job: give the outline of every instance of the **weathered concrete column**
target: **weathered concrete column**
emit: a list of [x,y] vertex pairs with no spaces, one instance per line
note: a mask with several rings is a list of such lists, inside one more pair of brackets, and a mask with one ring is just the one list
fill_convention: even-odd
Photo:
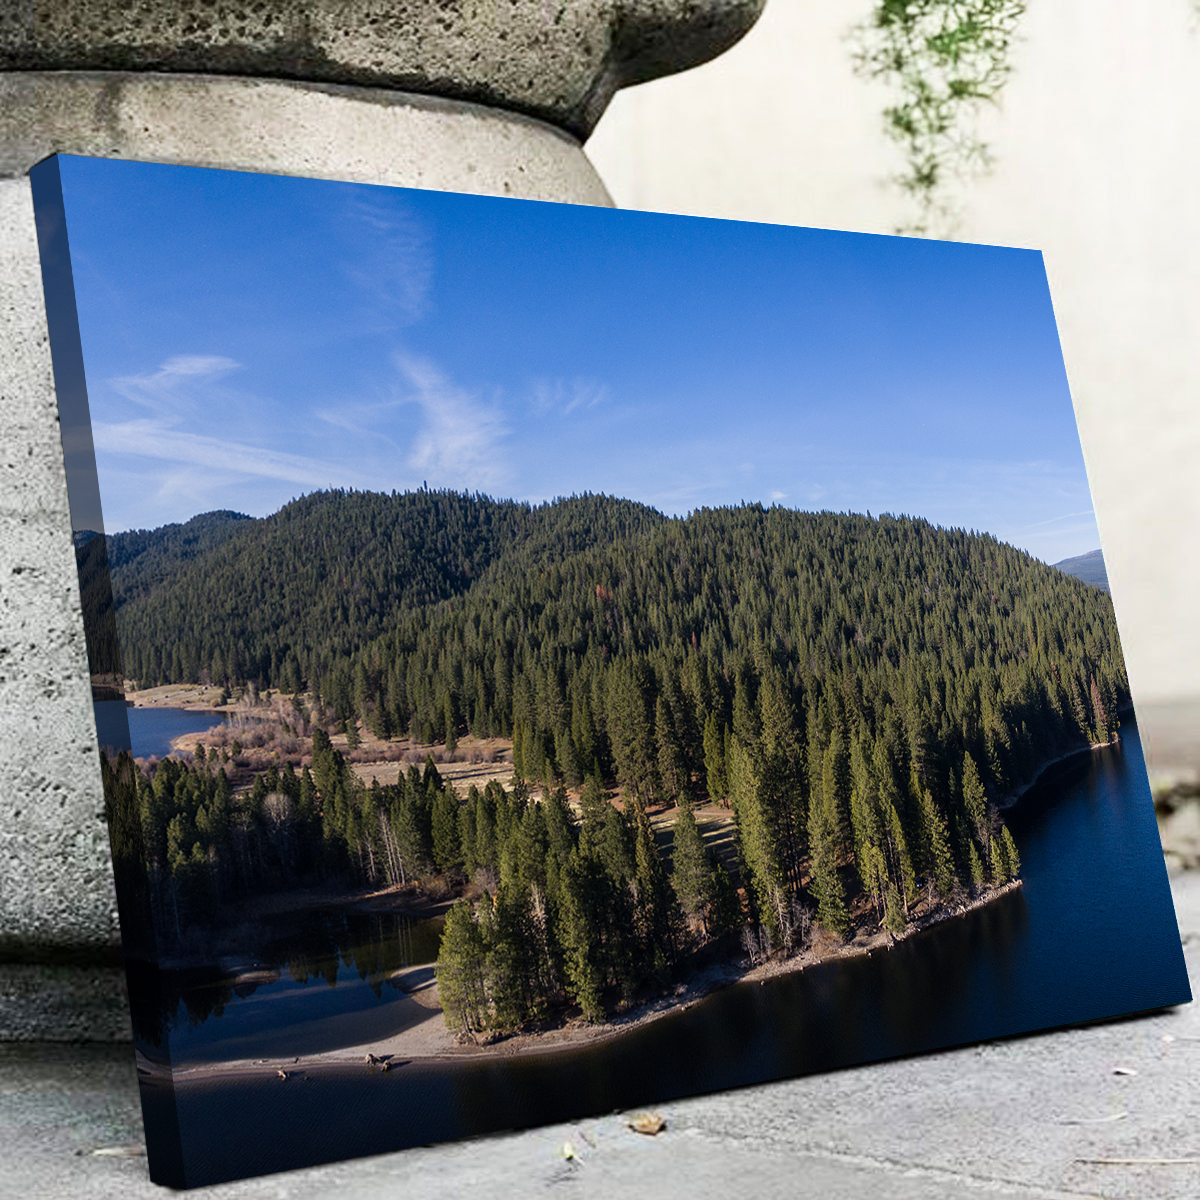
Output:
[[24,0],[0,10],[0,1039],[123,1039],[129,1036],[85,651],[28,171],[55,151],[592,204],[612,203],[581,147],[617,88],[704,63],[735,42],[755,22],[763,0],[310,0]]

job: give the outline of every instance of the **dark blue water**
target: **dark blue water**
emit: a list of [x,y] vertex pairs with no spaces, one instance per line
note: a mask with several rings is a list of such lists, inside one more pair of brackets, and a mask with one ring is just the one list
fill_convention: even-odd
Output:
[[97,701],[94,706],[99,744],[103,747],[119,749],[125,745],[128,736],[134,757],[165,756],[171,753],[171,739],[187,734],[203,732],[222,723],[224,716],[219,713],[208,713],[169,708],[129,708],[123,700]]
[[432,981],[445,918],[416,920],[400,914],[339,912],[327,909],[275,917],[257,925],[263,932],[253,960],[232,972],[214,968],[162,973],[172,1060],[176,1065],[317,1053],[392,1036],[403,1027],[391,1003],[403,995],[397,973],[402,971],[405,990]]
[[[1186,1002],[1190,994],[1136,726],[1130,717],[1121,744],[1058,767],[1007,815],[1022,860],[1025,886],[989,906],[905,940],[891,951],[825,964],[783,978],[728,988],[692,1007],[599,1045],[553,1054],[468,1061],[415,1060],[388,1074],[316,1075],[294,1087],[273,1079],[182,1085],[176,1095],[189,1183],[211,1182],[498,1130],[563,1120],[673,1098]],[[148,1125],[159,1129],[169,1100],[151,1087],[145,1092]],[[357,1008],[367,981],[335,989]],[[303,1054],[304,1031],[298,1029],[292,1053]]]

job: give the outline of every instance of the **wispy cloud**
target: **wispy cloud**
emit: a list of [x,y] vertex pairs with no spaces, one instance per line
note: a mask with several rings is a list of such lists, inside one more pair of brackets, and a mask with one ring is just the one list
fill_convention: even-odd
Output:
[[605,384],[587,378],[576,378],[571,380],[539,380],[533,385],[532,408],[536,415],[557,414],[564,417],[579,409],[590,409],[608,400],[609,390]]
[[408,398],[401,398],[369,403],[347,401],[313,410],[311,415],[325,424],[349,434],[356,438],[369,440],[369,444],[376,446],[381,443],[387,446],[398,456],[404,456],[404,447],[389,431],[389,418],[394,416],[396,410],[409,403]]
[[197,386],[207,386],[240,369],[242,365],[235,360],[224,356],[186,354],[170,357],[156,371],[145,374],[118,377],[109,381],[111,388],[124,398],[142,407],[163,415],[177,415],[191,407],[195,399],[194,391]]
[[288,450],[279,449],[278,406],[266,399],[231,388],[226,379],[243,367],[236,359],[220,355],[180,354],[166,359],[156,370],[107,380],[109,392],[126,400],[125,405],[101,404],[98,409],[110,418],[93,420],[92,434],[100,468],[123,481],[121,494],[132,524],[154,524],[129,501],[137,494],[153,513],[185,513],[226,504],[249,511],[303,490],[333,487],[362,487],[376,484],[364,459],[331,455],[331,461],[297,452],[294,437]]
[[501,445],[510,430],[499,405],[489,405],[467,390],[454,384],[431,361],[411,356],[397,356],[396,363],[406,387],[402,395],[403,402],[419,404],[422,414],[422,426],[413,440],[409,460],[409,466],[441,484],[467,488],[494,487],[508,480],[508,466],[501,455]]
[[1093,509],[1089,509],[1060,515],[1049,519],[1033,523],[1024,527],[1025,531],[1030,531],[1043,528],[1047,526],[1059,524],[1066,521],[1081,518],[1095,519]]
[[772,501],[779,501],[787,498],[787,493],[778,489],[770,490],[769,496]]
[[178,428],[174,423],[160,420],[135,420],[115,423],[93,422],[93,435],[97,451],[117,455],[126,455],[217,470],[227,475],[278,480],[307,487],[362,486],[361,473],[345,466],[226,439],[191,433]]
[[382,200],[369,198],[356,188],[340,230],[350,252],[342,271],[384,324],[408,324],[424,316],[434,273],[433,239],[424,224],[402,208],[395,199]]

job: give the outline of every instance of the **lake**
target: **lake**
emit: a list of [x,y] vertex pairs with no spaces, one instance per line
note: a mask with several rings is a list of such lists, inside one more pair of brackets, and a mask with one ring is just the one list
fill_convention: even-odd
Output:
[[134,757],[141,758],[153,756],[164,757],[171,753],[171,740],[182,735],[203,732],[222,723],[225,719],[224,714],[169,708],[144,708],[128,707],[121,699],[93,703],[99,744],[105,747],[120,747],[125,744],[126,723]]
[[[1135,721],[1128,717],[1121,744],[1059,764],[1006,815],[1022,859],[1025,885],[990,905],[906,939],[892,950],[821,965],[760,984],[736,984],[697,1004],[602,1044],[535,1056],[468,1060],[413,1060],[388,1073],[322,1074],[291,1087],[273,1079],[189,1083],[169,1092],[144,1086],[146,1125],[180,1146],[189,1184],[208,1183],[490,1132],[564,1120],[717,1090],[1186,1002],[1190,994]],[[333,982],[319,975],[293,987],[293,1017],[299,1020],[304,989],[328,1006],[333,996],[371,1025],[387,1013],[388,988],[373,986],[370,951],[360,963],[352,952]],[[224,1037],[216,1032],[252,1000],[252,989],[179,1035],[180,1057],[204,1060]],[[260,1056],[310,1051],[305,1031],[274,1026],[257,1041],[238,1033],[239,1058],[261,1044]],[[184,1140],[170,1133],[174,1106]]]

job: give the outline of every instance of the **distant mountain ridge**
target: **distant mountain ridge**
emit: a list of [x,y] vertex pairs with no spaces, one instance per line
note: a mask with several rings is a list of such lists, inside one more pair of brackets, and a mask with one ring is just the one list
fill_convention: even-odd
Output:
[[1057,569],[1099,588],[1106,592],[1110,591],[1103,555],[1099,548],[1081,555],[1062,560],[1052,565]]

